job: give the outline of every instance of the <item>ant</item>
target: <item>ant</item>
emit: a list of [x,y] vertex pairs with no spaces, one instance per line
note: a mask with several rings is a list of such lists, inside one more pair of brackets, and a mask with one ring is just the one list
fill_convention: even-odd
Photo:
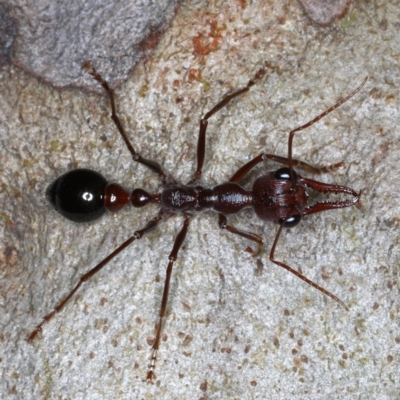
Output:
[[[193,178],[187,185],[179,183],[167,173],[157,162],[146,159],[136,152],[130,142],[116,110],[113,90],[95,69],[88,60],[83,66],[104,89],[109,99],[111,107],[111,117],[128,149],[134,161],[146,166],[160,177],[162,186],[161,193],[151,194],[140,188],[134,189],[130,194],[117,183],[109,183],[100,173],[87,169],[76,169],[59,176],[46,190],[46,196],[57,211],[65,217],[74,222],[88,222],[99,218],[107,211],[116,212],[129,203],[134,207],[139,208],[151,203],[161,204],[159,213],[93,268],[83,275],[67,296],[61,300],[53,310],[45,316],[26,340],[31,343],[42,330],[42,326],[62,310],[78,289],[98,272],[110,261],[132,243],[152,231],[161,223],[178,214],[184,216],[183,225],[175,240],[168,263],[155,339],[153,343],[149,367],[146,377],[147,382],[153,382],[162,329],[166,311],[172,270],[180,249],[185,239],[191,218],[196,214],[210,209],[218,214],[219,227],[256,243],[259,249],[252,254],[257,254],[261,249],[263,242],[261,235],[239,229],[227,223],[227,216],[238,212],[246,208],[252,208],[260,219],[273,222],[279,225],[269,256],[270,261],[287,270],[340,304],[345,310],[349,309],[340,299],[286,264],[274,258],[275,250],[283,228],[291,228],[298,224],[302,217],[326,210],[350,207],[358,202],[361,194],[348,187],[324,183],[303,177],[296,172],[293,167],[299,167],[315,174],[326,172],[331,169],[339,167],[342,163],[335,164],[331,167],[317,168],[292,158],[292,143],[294,134],[311,126],[354,96],[365,84],[368,77],[350,94],[310,121],[289,133],[287,158],[263,152],[238,169],[228,181],[213,187],[202,186],[198,183],[201,178],[205,155],[206,133],[209,118],[233,100],[247,92],[266,72],[266,67],[262,68],[244,88],[226,96],[213,108],[200,119],[200,124],[197,148],[197,167]],[[268,159],[286,165],[276,171],[264,173],[255,180],[251,190],[239,185],[253,168]],[[349,200],[322,202],[307,206],[307,187],[321,193],[340,193],[352,196]]]

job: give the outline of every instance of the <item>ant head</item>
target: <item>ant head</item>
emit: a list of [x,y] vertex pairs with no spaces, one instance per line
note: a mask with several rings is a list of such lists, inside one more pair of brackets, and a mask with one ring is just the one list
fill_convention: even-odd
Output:
[[268,173],[256,179],[253,185],[253,204],[255,212],[259,218],[281,224],[288,228],[295,226],[299,223],[303,214],[303,210],[306,205],[308,196],[303,185],[300,182],[301,178],[294,170],[294,184],[290,174],[289,168],[285,167],[277,170],[278,171]]

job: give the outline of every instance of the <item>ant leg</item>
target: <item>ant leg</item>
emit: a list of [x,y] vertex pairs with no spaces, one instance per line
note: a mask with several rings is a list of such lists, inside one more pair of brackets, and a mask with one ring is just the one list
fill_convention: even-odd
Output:
[[[302,161],[296,159],[292,159],[292,167],[298,167],[311,173],[316,174],[320,174],[329,172],[334,171],[344,165],[344,163],[340,162],[326,166],[320,167],[314,167],[309,164]],[[271,154],[266,154],[267,158],[274,161],[289,166],[289,160],[288,158],[275,155]]]
[[152,346],[152,352],[151,359],[148,372],[146,377],[146,381],[151,384],[155,378],[154,372],[160,343],[163,319],[165,318],[165,313],[166,313],[169,290],[170,282],[172,271],[173,265],[177,258],[180,249],[185,239],[190,221],[190,217],[186,217],[182,228],[175,240],[173,248],[169,256],[169,262],[167,267],[166,276],[163,292],[161,307],[160,306],[159,321],[156,330],[156,336],[154,342]]
[[356,94],[360,91],[365,84],[368,79],[368,75],[357,88],[347,96],[339,101],[331,107],[307,123],[296,128],[289,133],[288,146],[288,154],[289,168],[291,173],[293,185],[295,185],[295,178],[293,172],[292,174],[293,169],[292,150],[292,146],[293,138],[295,133],[303,130],[311,126],[333,111],[340,106],[346,102]]
[[[268,159],[272,160],[285,165],[289,165],[289,159],[287,158],[267,153],[262,153],[244,165],[238,170],[234,174],[229,181],[238,183],[243,180],[252,169],[260,163]],[[291,161],[293,167],[297,166],[298,167],[307,170],[312,173],[317,174],[324,173],[330,171],[339,167],[344,164],[342,162],[334,164],[330,166],[318,168],[312,166],[304,162],[295,159]]]
[[64,299],[49,313],[44,317],[41,323],[37,325],[27,339],[28,343],[32,343],[38,333],[42,331],[42,326],[53,318],[55,314],[59,313],[65,306],[71,298],[77,291],[83,283],[85,283],[104,267],[105,265],[134,241],[142,238],[146,234],[156,228],[160,221],[164,220],[172,215],[161,210],[159,215],[149,221],[143,229],[134,232],[134,234],[115,250],[93,268],[85,274],[81,276],[80,280]]
[[248,247],[248,251],[252,253],[253,256],[257,256],[260,252],[262,248],[263,244],[263,241],[261,236],[257,234],[255,234],[251,232],[242,231],[232,226],[227,224],[227,217],[223,214],[219,214],[219,226],[221,229],[225,229],[232,233],[253,241],[257,243],[257,250],[255,251]]
[[[262,153],[244,165],[233,175],[229,181],[238,183],[243,180],[252,169],[257,165],[267,159],[273,160],[274,161],[288,166],[290,162],[288,158],[279,156],[272,154],[266,153]],[[302,161],[296,159],[292,159],[292,166],[301,168],[310,172],[314,174],[319,174],[328,172],[336,169],[342,166],[344,162],[341,162],[324,167],[314,167]]]
[[324,294],[330,297],[342,306],[346,310],[348,311],[348,307],[336,296],[331,293],[304,276],[304,275],[287,265],[282,262],[275,260],[274,255],[276,246],[281,233],[285,224],[284,220],[280,225],[271,249],[270,254],[270,261],[292,273],[304,281]]
[[200,120],[200,124],[198,141],[197,150],[197,169],[194,178],[191,183],[193,183],[199,180],[202,174],[202,170],[204,163],[205,152],[206,132],[207,127],[209,118],[228,104],[232,100],[237,97],[247,92],[254,85],[259,81],[266,72],[266,68],[261,68],[257,73],[253,79],[249,81],[246,87],[239,90],[231,94],[226,96],[213,108],[203,116]]
[[104,89],[108,96],[110,101],[111,109],[111,117],[119,132],[124,142],[132,156],[133,160],[147,167],[154,172],[160,176],[164,182],[171,178],[166,174],[161,166],[157,162],[143,158],[134,149],[128,138],[128,137],[117,114],[113,91],[108,84],[95,69],[92,65],[90,61],[86,61],[82,67],[88,71],[88,73],[92,75],[94,79],[98,81]]

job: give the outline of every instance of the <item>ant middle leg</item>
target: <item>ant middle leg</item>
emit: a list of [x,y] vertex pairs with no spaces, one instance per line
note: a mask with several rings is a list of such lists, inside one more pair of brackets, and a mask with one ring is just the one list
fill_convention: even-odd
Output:
[[160,164],[152,160],[146,159],[136,152],[130,142],[117,113],[113,91],[105,80],[101,76],[92,65],[90,61],[86,61],[82,67],[87,70],[90,75],[92,75],[95,80],[99,82],[104,89],[108,96],[110,102],[111,108],[111,117],[119,132],[124,142],[132,156],[133,160],[145,166],[160,176],[163,182],[171,181],[172,178],[167,175],[164,171]]
[[212,116],[217,112],[230,103],[230,101],[243,94],[249,91],[249,89],[257,83],[267,71],[266,66],[258,71],[254,78],[248,82],[247,86],[231,94],[226,96],[215,106],[200,119],[200,124],[198,141],[197,150],[197,167],[194,178],[191,183],[197,182],[201,178],[204,162],[205,154],[206,132],[208,123],[208,119]]
[[173,265],[177,258],[180,249],[186,237],[187,232],[190,220],[190,217],[186,217],[182,228],[175,240],[173,248],[169,256],[169,262],[167,268],[166,275],[163,292],[162,301],[159,314],[159,319],[156,330],[156,336],[152,346],[152,351],[150,363],[148,372],[146,378],[147,383],[152,383],[155,377],[154,372],[160,343],[163,321],[165,317],[167,306],[169,292],[170,282],[172,271]]

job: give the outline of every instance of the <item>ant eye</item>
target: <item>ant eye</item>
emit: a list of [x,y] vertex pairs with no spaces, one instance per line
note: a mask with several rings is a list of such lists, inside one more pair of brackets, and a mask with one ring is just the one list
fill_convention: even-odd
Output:
[[[280,180],[289,180],[291,179],[290,175],[290,171],[289,168],[285,167],[278,169],[274,174],[274,178]],[[297,175],[295,171],[293,170],[294,179],[295,178],[297,178]]]
[[286,228],[290,228],[295,226],[299,223],[301,219],[301,215],[297,214],[298,215],[293,215],[285,219],[284,218],[280,218],[278,222],[280,224],[282,224],[284,221],[284,227]]

